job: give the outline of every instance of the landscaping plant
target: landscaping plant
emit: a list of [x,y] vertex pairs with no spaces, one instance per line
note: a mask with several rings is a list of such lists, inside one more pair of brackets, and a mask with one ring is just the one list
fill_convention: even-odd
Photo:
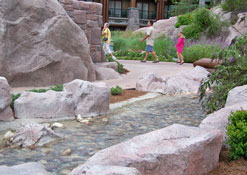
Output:
[[[209,74],[208,78],[203,81],[200,88],[200,99],[204,108],[207,113],[211,113],[222,108],[225,105],[228,93],[230,90],[238,86],[242,86],[247,84],[247,35],[243,35],[242,37],[237,38],[235,44],[226,48],[215,54],[215,59],[219,59],[223,62],[221,65],[217,66],[216,70]],[[210,93],[207,93],[207,90],[210,90]]]
[[222,7],[224,11],[230,11],[243,12],[245,11],[246,13],[247,5],[247,1],[245,0],[226,0],[225,3],[222,4]]
[[117,86],[116,87],[112,87],[111,90],[111,94],[114,95],[120,95],[123,91],[123,89],[121,87]]
[[242,157],[242,158],[247,159],[247,111],[238,111],[236,112],[231,114],[229,118],[229,125],[227,128],[227,137],[228,135],[227,142],[230,147],[230,159],[232,160],[236,160]]
[[171,15],[174,16],[176,16],[184,14],[192,11],[198,8],[199,6],[199,0],[173,0],[173,4],[175,4],[172,11]]

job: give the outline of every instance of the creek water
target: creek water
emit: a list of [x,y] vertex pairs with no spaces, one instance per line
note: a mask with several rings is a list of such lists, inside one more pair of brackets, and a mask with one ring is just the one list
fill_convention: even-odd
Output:
[[[198,126],[205,116],[198,101],[198,97],[193,95],[188,95],[184,96],[163,96],[148,100],[137,102],[134,103],[110,112],[105,116],[97,117],[88,124],[80,123],[76,121],[63,121],[64,128],[56,129],[55,133],[63,134],[65,138],[56,141],[47,145],[32,150],[24,148],[20,149],[7,149],[1,152],[0,153],[0,165],[6,165],[10,166],[34,161],[42,163],[48,171],[55,175],[62,175],[69,174],[70,171],[77,166],[84,163],[87,159],[100,150],[122,142],[135,136],[166,127],[167,126],[176,123],[192,126]],[[68,156],[64,156],[60,153],[67,149],[72,149],[72,154]]]

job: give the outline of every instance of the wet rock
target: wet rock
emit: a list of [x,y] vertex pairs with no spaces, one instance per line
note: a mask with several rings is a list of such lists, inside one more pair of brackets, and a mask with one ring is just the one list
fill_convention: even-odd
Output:
[[61,123],[56,122],[52,124],[51,127],[52,129],[57,128],[63,128],[65,126]]
[[226,140],[226,136],[227,138],[226,132],[226,128],[228,125],[228,117],[230,116],[231,112],[235,112],[238,110],[247,110],[247,103],[242,103],[240,104],[232,105],[221,109],[213,113],[208,115],[201,123],[199,127],[201,128],[214,129],[220,129],[224,136],[224,143]]
[[63,156],[70,156],[72,154],[72,150],[69,148],[65,150],[61,153]]
[[13,139],[11,142],[11,144],[16,145],[22,147],[28,147],[38,145],[36,146],[41,146],[48,143],[52,141],[56,138],[61,138],[61,136],[57,135],[54,131],[47,127],[41,124],[29,122],[21,124],[21,126],[17,131],[13,137]]
[[78,175],[84,171],[88,167],[97,165],[104,166],[109,166],[132,167],[137,169],[143,174],[170,175],[174,174],[179,175],[183,175],[187,174],[194,175],[201,175],[209,172],[218,166],[219,154],[221,149],[223,137],[222,133],[218,130],[207,129],[203,129],[196,127],[191,127],[175,124],[174,125],[142,135],[137,136],[127,141],[100,151],[93,156],[83,165],[79,166],[72,171],[71,175]]
[[204,68],[197,66],[195,68],[189,71],[183,72],[181,72],[173,76],[166,78],[157,77],[157,76],[153,74],[149,74],[138,80],[136,84],[136,90],[140,91],[151,92],[158,92],[164,94],[172,95],[176,94],[195,93],[197,93],[200,86],[202,80],[207,77],[207,76],[209,72]]
[[111,166],[102,166],[97,165],[93,166],[85,166],[84,169],[83,169],[79,171],[74,171],[69,175],[79,175],[83,172],[86,175],[143,175],[136,169],[131,167],[127,167]]
[[87,38],[83,30],[76,24],[70,18],[58,1],[50,0],[42,1],[44,0],[27,0],[23,1],[9,0],[3,2],[0,8],[0,16],[1,18],[0,25],[3,30],[0,31],[0,74],[6,77],[12,86],[41,86],[52,85],[69,82],[77,78],[80,79],[93,81],[97,78],[94,69]]
[[246,103],[247,101],[247,85],[242,86],[236,87],[229,91],[227,98],[226,104],[225,105],[226,107],[238,104],[239,103]]
[[34,162],[28,162],[30,163],[19,164],[21,165],[9,166],[4,166],[6,165],[0,166],[0,174],[3,175],[52,175],[51,173],[47,172],[45,168],[42,164]]
[[75,114],[74,109],[74,104],[72,98],[72,94],[70,94],[62,92],[56,92],[51,90],[44,93],[25,92],[15,101],[14,108],[16,113],[16,117],[19,118],[47,118],[45,119],[54,118],[63,118],[67,117],[74,118]]
[[12,98],[10,92],[10,87],[6,79],[7,78],[1,77],[0,78],[0,121],[10,121],[14,119],[13,116],[12,110],[10,109],[10,105]]
[[10,140],[14,135],[14,132],[10,131],[7,131],[4,136],[5,141],[6,140]]
[[109,111],[110,93],[110,88],[106,87],[105,83],[91,83],[86,81],[80,80],[75,80],[69,83],[65,84],[64,85],[64,92],[68,93],[73,94],[72,98],[75,105],[75,113],[78,117],[79,113],[83,118],[88,117],[92,117],[105,114]]

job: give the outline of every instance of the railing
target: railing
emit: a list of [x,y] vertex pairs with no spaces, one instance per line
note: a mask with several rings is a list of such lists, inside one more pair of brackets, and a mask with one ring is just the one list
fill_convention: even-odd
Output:
[[139,11],[139,18],[142,19],[155,19],[156,17],[156,12],[154,11],[140,10]]
[[123,18],[127,18],[128,14],[128,9],[114,8],[109,8],[109,17]]

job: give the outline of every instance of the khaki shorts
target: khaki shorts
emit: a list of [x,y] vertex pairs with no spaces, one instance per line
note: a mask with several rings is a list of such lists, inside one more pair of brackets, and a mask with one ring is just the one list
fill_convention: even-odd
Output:
[[111,52],[109,43],[104,43],[103,48],[103,49],[106,55],[107,54],[111,54],[113,52]]

